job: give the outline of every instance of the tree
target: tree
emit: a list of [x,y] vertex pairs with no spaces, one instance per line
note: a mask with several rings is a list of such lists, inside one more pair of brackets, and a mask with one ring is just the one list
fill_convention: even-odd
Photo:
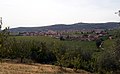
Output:
[[96,40],[96,46],[97,48],[101,48],[102,46],[103,40],[104,39],[100,38]]
[[33,48],[31,51],[31,58],[37,62],[47,64],[52,63],[56,61],[56,57],[54,53],[48,49],[46,43],[42,42],[38,44],[40,45],[38,46],[34,46],[38,48]]
[[60,40],[63,41],[65,40],[63,36],[60,36]]
[[8,30],[10,29],[6,28],[0,32],[0,56],[1,58],[6,57],[6,56],[9,52],[9,43],[8,45],[9,37],[9,31]]
[[118,30],[116,34],[117,38],[116,38],[113,50],[113,53],[116,58],[116,59],[119,64],[118,67],[119,65],[119,70],[120,68],[120,56],[119,58],[120,54],[120,30]]

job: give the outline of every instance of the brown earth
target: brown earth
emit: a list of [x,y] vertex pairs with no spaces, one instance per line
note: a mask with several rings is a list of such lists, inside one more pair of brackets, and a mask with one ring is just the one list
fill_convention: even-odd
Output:
[[62,69],[58,66],[51,65],[41,64],[30,64],[32,65],[24,64],[10,63],[0,63],[0,74],[39,74],[43,73],[41,74],[46,73],[44,74],[49,73],[56,73],[54,74],[59,73],[69,73],[74,74],[72,73],[85,74],[90,74],[90,73],[83,70],[79,70],[76,72],[72,70],[74,69],[66,68],[62,68]]

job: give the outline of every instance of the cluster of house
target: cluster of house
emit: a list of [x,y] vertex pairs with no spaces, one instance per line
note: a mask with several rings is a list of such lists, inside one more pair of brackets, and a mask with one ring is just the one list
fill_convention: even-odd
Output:
[[62,35],[61,37],[65,40],[73,40],[86,41],[94,41],[100,38],[108,39],[112,40],[113,38],[114,37],[107,32],[102,30],[101,31],[99,30],[100,31],[95,31],[83,32],[83,30],[81,35]]
[[[108,33],[97,33],[97,34],[67,35],[66,37],[65,35],[62,36],[64,40],[94,41],[96,40],[103,37],[106,37],[110,39],[112,39],[112,36],[108,36]],[[108,37],[107,36],[108,36]]]
[[[110,36],[109,35],[107,31],[106,33],[106,31],[97,29],[98,30],[82,30],[78,31],[80,30],[70,31],[52,31],[52,30],[37,32],[22,32],[21,34],[21,32],[16,35],[23,36],[48,36],[56,38],[61,38],[61,37],[66,40],[74,40],[89,41],[93,41],[99,38],[100,37],[109,36],[108,39],[109,38],[112,39],[112,36]],[[80,34],[75,34],[69,35],[71,34],[68,34],[72,32],[76,32]]]
[[50,30],[49,31],[45,31],[35,32],[20,32],[16,35],[23,36],[51,36],[52,37],[57,35],[61,35],[61,33]]

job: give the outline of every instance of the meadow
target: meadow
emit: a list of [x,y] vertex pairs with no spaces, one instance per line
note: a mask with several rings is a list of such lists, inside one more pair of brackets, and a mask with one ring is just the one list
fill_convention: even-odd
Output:
[[[59,39],[54,38],[46,36],[15,36],[13,37],[17,40],[21,40],[34,41],[44,42],[48,44],[49,45],[53,43],[58,44],[56,45],[60,45],[61,44],[71,48],[72,49],[77,48],[81,47],[80,48],[88,50],[97,50],[96,43],[96,41],[74,41],[76,40],[70,41],[66,40],[62,41]],[[114,42],[114,40],[108,40],[110,39],[106,40],[105,40],[103,44],[103,46],[105,49],[110,48],[113,46]]]

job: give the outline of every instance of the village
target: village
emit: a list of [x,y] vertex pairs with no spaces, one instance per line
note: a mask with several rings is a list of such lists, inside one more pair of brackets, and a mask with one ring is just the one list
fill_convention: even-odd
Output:
[[57,31],[50,30],[46,31],[34,32],[20,32],[15,34],[11,33],[11,35],[22,36],[47,36],[55,38],[62,40],[72,40],[87,41],[94,41],[98,39],[99,38],[108,39],[112,39],[112,35],[109,34],[106,30],[100,29],[95,29],[93,30],[71,30]]

